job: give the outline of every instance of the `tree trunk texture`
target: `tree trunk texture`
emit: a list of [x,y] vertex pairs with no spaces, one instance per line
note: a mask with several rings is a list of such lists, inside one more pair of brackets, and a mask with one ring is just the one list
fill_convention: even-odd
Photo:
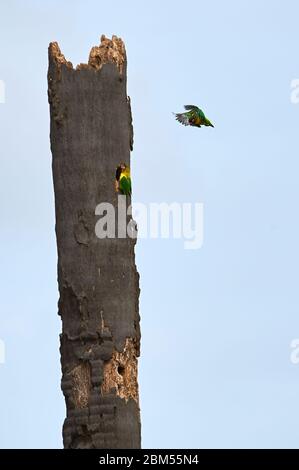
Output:
[[[126,90],[126,53],[122,40],[114,36],[110,40],[102,36],[100,45],[91,49],[88,64],[79,64],[76,69],[65,59],[56,42],[49,45],[48,93],[50,106],[50,133],[56,217],[56,232],[58,255],[59,314],[62,320],[62,333],[60,337],[62,376],[61,386],[65,397],[67,414],[63,427],[64,448],[141,448],[137,366],[140,342],[139,311],[139,276],[135,265],[134,238],[98,238],[95,233],[95,226],[98,218],[95,214],[95,207],[104,201],[113,204],[118,217],[118,197],[115,187],[115,169],[122,161],[130,166],[130,153],[132,149],[133,133],[130,103]],[[127,206],[132,201],[127,197]]]

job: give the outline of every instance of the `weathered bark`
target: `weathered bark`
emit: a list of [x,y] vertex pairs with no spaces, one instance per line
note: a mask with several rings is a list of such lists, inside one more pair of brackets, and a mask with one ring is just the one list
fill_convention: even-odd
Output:
[[75,69],[62,55],[57,43],[50,43],[49,50],[48,90],[50,104],[52,165],[55,197],[57,246],[58,254],[59,311],[62,321],[61,347],[62,387],[66,402],[67,414],[63,428],[63,439],[65,448],[140,448],[140,416],[138,398],[137,367],[140,338],[138,302],[139,296],[139,278],[135,264],[134,246],[135,240],[131,238],[96,238],[95,227],[98,218],[95,214],[95,207],[102,202],[110,202],[117,209],[118,196],[115,191],[115,171],[120,162],[130,165],[130,153],[133,137],[130,103],[126,93],[126,56],[123,42],[114,36],[111,41],[103,36],[99,47],[92,48],[88,64],[81,64]]

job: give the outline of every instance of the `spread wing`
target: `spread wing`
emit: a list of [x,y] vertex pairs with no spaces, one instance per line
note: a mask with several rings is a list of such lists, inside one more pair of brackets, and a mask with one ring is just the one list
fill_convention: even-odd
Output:
[[187,113],[175,113],[175,117],[177,121],[186,126],[190,125],[188,115],[187,117]]

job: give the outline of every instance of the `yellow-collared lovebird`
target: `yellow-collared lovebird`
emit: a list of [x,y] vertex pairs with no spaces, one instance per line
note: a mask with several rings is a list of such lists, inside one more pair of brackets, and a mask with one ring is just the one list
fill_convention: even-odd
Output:
[[214,127],[212,123],[211,123],[209,119],[207,119],[203,111],[196,106],[194,105],[185,105],[184,107],[186,111],[187,112],[181,113],[174,113],[177,121],[186,126],[192,126],[199,127],[200,129],[201,126]]
[[121,194],[126,195],[131,195],[131,184],[130,169],[126,164],[122,163],[117,167],[116,172],[116,188]]

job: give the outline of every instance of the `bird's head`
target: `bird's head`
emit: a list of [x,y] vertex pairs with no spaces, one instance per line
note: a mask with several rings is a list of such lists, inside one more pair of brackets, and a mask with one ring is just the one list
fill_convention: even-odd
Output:
[[116,179],[118,182],[122,173],[128,171],[128,168],[126,164],[124,163],[120,163],[116,169]]

